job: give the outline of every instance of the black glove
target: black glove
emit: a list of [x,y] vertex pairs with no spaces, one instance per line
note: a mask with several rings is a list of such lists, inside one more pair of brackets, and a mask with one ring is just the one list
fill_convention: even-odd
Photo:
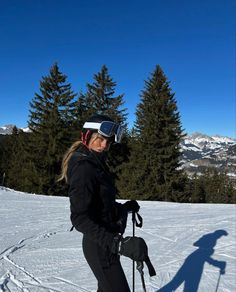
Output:
[[129,236],[124,238],[123,239],[121,235],[116,235],[114,238],[113,243],[111,249],[112,253],[123,255],[137,262],[145,262],[147,266],[149,273],[150,276],[155,276],[156,274],[155,270],[148,256],[148,249],[146,244],[143,238],[137,237],[131,237]]
[[118,236],[114,238],[114,242],[112,250],[113,253],[119,253],[119,254],[130,258],[135,261],[144,261],[147,259],[148,255],[148,251],[147,246],[143,238],[137,237],[130,237],[130,236],[123,238],[120,236]]
[[122,205],[127,209],[128,212],[133,212],[133,211],[137,213],[139,211],[140,207],[136,200],[131,200],[126,202]]

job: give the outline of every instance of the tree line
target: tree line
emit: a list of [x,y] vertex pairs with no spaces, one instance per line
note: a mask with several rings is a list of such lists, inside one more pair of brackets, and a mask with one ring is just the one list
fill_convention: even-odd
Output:
[[50,69],[48,75],[41,78],[39,91],[31,101],[30,105],[28,125],[30,132],[25,132],[15,127],[12,134],[5,137],[0,143],[0,182],[5,186],[18,190],[31,193],[62,196],[67,196],[67,184],[56,182],[61,170],[61,163],[63,155],[73,142],[80,139],[80,134],[83,124],[91,114],[98,113],[107,115],[124,126],[125,132],[123,144],[114,144],[109,152],[108,163],[115,177],[120,198],[129,199],[171,201],[175,202],[230,203],[235,203],[236,193],[233,183],[226,175],[210,169],[203,175],[189,178],[181,168],[181,154],[180,143],[185,134],[181,124],[181,119],[174,93],[173,93],[168,80],[161,67],[157,65],[144,84],[136,110],[136,119],[132,129],[128,129],[127,118],[128,114],[124,101],[124,94],[116,95],[116,83],[110,75],[107,68],[104,64],[100,71],[94,75],[92,83],[87,83],[85,92],[75,93],[67,81],[67,76],[61,72],[56,62]]

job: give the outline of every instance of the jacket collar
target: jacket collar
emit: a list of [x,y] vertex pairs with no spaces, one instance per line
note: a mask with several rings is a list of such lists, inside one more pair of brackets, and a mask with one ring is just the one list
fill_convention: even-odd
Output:
[[107,166],[106,162],[107,156],[107,152],[98,152],[87,149],[89,148],[83,144],[82,143],[76,151],[76,156],[80,157],[80,159],[83,159],[91,161],[92,163],[96,165],[100,168],[102,168],[105,172],[109,172],[108,166]]

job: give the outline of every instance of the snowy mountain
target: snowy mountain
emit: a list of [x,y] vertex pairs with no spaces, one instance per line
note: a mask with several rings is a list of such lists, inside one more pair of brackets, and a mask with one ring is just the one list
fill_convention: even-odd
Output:
[[[0,189],[0,291],[17,292],[96,292],[96,280],[84,258],[82,250],[82,234],[75,230],[71,232],[69,201],[67,197],[54,197],[28,194],[4,188]],[[147,243],[149,256],[158,274],[150,279],[146,266],[144,266],[144,275],[147,288],[147,292],[157,292],[168,283],[175,284],[176,292],[186,291],[191,292],[231,292],[236,291],[236,231],[235,224],[236,220],[235,205],[213,204],[188,204],[140,201],[140,214],[143,218],[143,228],[135,228],[135,234],[144,238]],[[121,255],[121,261],[129,284],[132,290],[132,260]],[[135,271],[136,292],[143,292],[139,273]],[[132,236],[132,220],[129,214],[125,236]],[[220,274],[220,268],[226,263],[225,274]],[[166,288],[160,291],[172,291]],[[188,289],[184,289],[184,281]],[[194,288],[195,283],[199,289]]]
[[[9,125],[1,126],[0,129],[0,135],[8,135],[12,134],[13,127],[16,125],[10,124]],[[28,127],[23,127],[25,128],[19,128],[25,132],[29,132],[30,131]]]
[[234,139],[217,135],[215,136],[210,136],[199,133],[194,133],[194,134],[187,136],[184,140],[181,145],[182,151],[183,153],[182,166],[190,175],[196,173],[201,173],[205,168],[210,167],[215,167],[221,170],[226,171],[229,176],[236,178],[236,139]]
[[13,129],[14,125],[10,124],[8,125],[7,125],[0,127],[0,134],[3,135],[7,135],[5,134],[10,135],[11,134]]

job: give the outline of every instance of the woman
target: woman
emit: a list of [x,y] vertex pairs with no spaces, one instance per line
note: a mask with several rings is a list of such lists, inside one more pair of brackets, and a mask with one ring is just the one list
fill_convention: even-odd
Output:
[[72,224],[75,229],[83,233],[83,241],[82,243],[84,255],[98,282],[98,292],[129,292],[130,290],[127,281],[120,263],[120,254],[127,256],[134,260],[142,260],[145,256],[145,243],[141,238],[133,237],[122,238],[126,225],[127,217],[128,212],[138,212],[139,206],[136,201],[128,201],[123,204],[116,202],[115,199],[117,192],[112,176],[105,162],[107,152],[113,142],[120,143],[122,136],[122,129],[120,125],[112,121],[109,117],[101,115],[93,115],[84,125],[82,131],[81,141],[75,142],[68,151],[63,160],[62,174],[61,179],[65,178],[66,181],[69,185],[69,191],[71,215]]

